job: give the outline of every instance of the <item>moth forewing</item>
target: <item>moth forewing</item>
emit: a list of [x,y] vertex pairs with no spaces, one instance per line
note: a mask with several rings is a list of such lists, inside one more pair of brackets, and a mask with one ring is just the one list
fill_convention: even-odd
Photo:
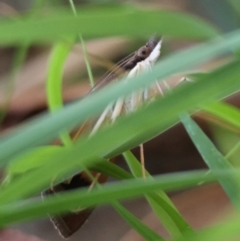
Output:
[[[132,112],[145,102],[150,100],[152,96],[150,92],[151,92],[153,88],[155,93],[154,97],[158,91],[156,91],[156,85],[161,89],[157,81],[154,84],[144,89],[142,89],[138,91],[133,92],[130,96],[126,98],[125,103],[125,108],[127,112]],[[162,40],[160,40],[146,59],[136,64],[136,65],[129,73],[127,77],[129,79],[135,77],[140,74],[147,71],[150,71],[153,65],[159,56],[161,47]]]
[[[96,90],[102,87],[102,86],[107,84],[106,81],[120,81],[124,77],[125,81],[131,81],[131,78],[135,77],[143,72],[151,70],[152,66],[159,56],[161,47],[162,40],[160,40],[153,36],[146,44],[146,45],[140,48],[135,53],[130,55],[122,60],[109,72],[104,75],[106,79],[100,79],[102,82],[96,84],[96,88],[95,86],[92,90]],[[144,93],[149,92],[153,87],[152,85],[149,89],[141,90],[134,92],[128,97],[120,97],[115,103],[108,105],[99,118],[93,128],[91,135],[97,131],[104,122],[106,120],[111,120],[112,123],[120,114],[129,113],[135,110],[143,102],[148,99],[144,97]],[[111,77],[115,77],[112,80]]]

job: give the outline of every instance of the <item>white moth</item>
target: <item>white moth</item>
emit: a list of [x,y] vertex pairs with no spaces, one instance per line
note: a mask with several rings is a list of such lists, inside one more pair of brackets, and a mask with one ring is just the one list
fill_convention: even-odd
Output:
[[[133,92],[130,96],[124,98],[120,98],[114,103],[110,103],[106,108],[98,119],[94,126],[92,130],[91,135],[95,133],[104,122],[109,121],[114,122],[119,115],[123,113],[127,114],[132,112],[138,108],[141,105],[150,101],[158,94],[162,94],[162,90],[158,82],[156,80],[155,83],[148,88]],[[159,40],[146,58],[142,60],[137,62],[136,64],[128,73],[125,80],[128,81],[132,78],[137,76],[142,73],[147,71],[151,71],[152,67],[156,61],[160,54],[162,40]],[[143,47],[138,50],[135,54],[139,54],[139,51],[143,51]]]

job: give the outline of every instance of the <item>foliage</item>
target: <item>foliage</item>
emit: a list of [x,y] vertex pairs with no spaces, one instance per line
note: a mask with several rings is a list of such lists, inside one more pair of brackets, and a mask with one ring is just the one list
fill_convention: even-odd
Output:
[[[112,204],[128,223],[148,240],[165,240],[145,226],[116,201],[144,195],[174,240],[199,240],[199,236],[206,240],[212,240],[217,231],[227,240],[233,233],[239,235],[240,231],[229,226],[229,220],[222,224],[220,231],[214,227],[201,231],[193,231],[168,198],[164,191],[177,190],[195,186],[200,182],[206,183],[219,181],[235,207],[239,211],[239,171],[217,149],[212,142],[189,116],[187,112],[192,114],[200,108],[221,121],[239,129],[239,110],[219,100],[236,92],[240,89],[239,57],[235,54],[240,48],[240,33],[239,29],[223,36],[218,29],[198,18],[187,14],[169,11],[144,10],[128,5],[114,6],[109,7],[90,7],[77,9],[78,16],[73,15],[70,9],[53,9],[41,19],[37,16],[8,18],[0,21],[0,45],[5,46],[25,46],[29,44],[52,44],[53,48],[48,67],[49,73],[46,85],[49,104],[52,113],[45,113],[15,129],[10,134],[0,137],[0,164],[7,172],[7,176],[0,189],[0,225],[5,226],[13,223],[67,211],[81,205],[85,207],[106,204]],[[152,72],[143,74],[126,83],[116,83],[69,105],[62,107],[61,82],[64,64],[75,38],[80,33],[86,39],[105,36],[120,35],[131,37],[145,37],[157,32],[172,38],[205,41],[191,48],[169,55],[156,64]],[[211,172],[207,176],[205,171],[196,171],[172,174],[155,177],[148,176],[145,181],[139,178],[139,164],[128,150],[158,135],[181,120]],[[152,83],[156,78],[162,81],[166,78],[181,71],[189,72],[195,66],[217,58],[225,54],[229,55],[228,63],[199,76],[195,82],[178,87],[163,98],[158,98],[150,104],[127,116],[119,118],[113,125],[103,128],[91,137],[82,136],[73,144],[68,134],[71,130],[100,113],[110,102]],[[30,198],[47,188],[53,179],[57,183],[86,168],[92,168],[104,172],[120,179],[127,179],[103,186],[90,192],[86,189],[71,192],[50,198],[43,203],[40,198]],[[128,173],[111,163],[106,164],[105,159],[123,152],[132,173]],[[60,136],[65,146],[59,147],[47,145],[50,141]],[[239,222],[239,215],[230,221],[230,223]]]

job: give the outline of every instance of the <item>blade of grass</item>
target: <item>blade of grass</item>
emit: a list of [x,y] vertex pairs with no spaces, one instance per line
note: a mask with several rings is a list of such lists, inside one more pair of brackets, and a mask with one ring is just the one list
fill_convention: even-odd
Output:
[[211,134],[213,135],[214,141],[216,144],[216,145],[221,152],[230,163],[235,167],[239,167],[240,165],[239,159],[240,151],[240,139],[239,134],[234,133],[226,129],[213,125],[215,126],[210,126],[211,128]]
[[94,165],[89,167],[90,170],[96,171],[100,173],[102,173],[109,176],[119,179],[128,179],[133,178],[133,174],[132,176],[130,173],[119,167],[113,163],[110,162],[106,160],[103,162],[102,162],[98,165]]
[[[216,175],[210,174],[206,175],[206,171],[192,171],[190,172],[162,175],[153,180],[152,178],[144,180],[138,179],[123,181],[119,183],[113,183],[107,184],[100,190],[95,189],[90,192],[86,189],[74,191],[70,191],[61,195],[46,198],[44,203],[39,199],[35,199],[27,201],[6,204],[0,206],[0,226],[6,225],[18,221],[41,217],[47,214],[53,214],[66,212],[69,210],[73,210],[81,206],[88,207],[110,203],[132,197],[131,198],[143,195],[161,189],[167,191],[172,191],[191,187],[197,185],[202,179],[206,183],[216,180]],[[232,175],[232,172],[217,173],[219,177]]]
[[[19,72],[23,64],[27,54],[27,52],[30,46],[30,42],[26,41],[19,46],[14,55],[12,66],[8,79],[6,82],[6,88],[5,93],[6,97],[4,105],[5,106],[4,110],[0,113],[0,125],[1,123],[5,117],[8,108],[10,103],[14,88],[14,83]],[[43,4],[46,0],[39,0],[35,1],[32,9],[28,12],[27,17],[30,18],[36,14],[37,14],[40,9],[41,9]]]
[[14,56],[12,64],[12,68],[9,75],[8,79],[5,84],[5,90],[4,92],[5,96],[4,107],[1,113],[0,114],[0,125],[6,116],[8,107],[9,107],[12,96],[15,86],[14,87],[16,77],[20,70],[24,61],[29,47],[29,43],[24,43],[22,44],[21,44],[14,55]]
[[[205,134],[191,118],[188,114],[181,114],[181,120],[190,137],[201,155],[203,159],[213,173],[220,170],[224,171],[233,170],[233,166],[225,159],[213,144]],[[233,175],[228,177],[219,179],[219,181],[225,191],[232,202],[236,208],[240,210],[240,202],[239,193],[240,193],[238,181]]]
[[[29,171],[42,166],[45,165],[48,157],[55,153],[61,152],[63,148],[59,146],[45,146],[43,147],[35,148],[21,155],[16,159],[13,159],[6,169],[7,176],[9,180],[15,176],[22,175]],[[116,165],[104,159],[100,159],[103,161],[99,164],[90,166],[89,169],[120,179],[126,179],[133,178],[133,176],[132,175]]]
[[191,240],[198,241],[203,241],[201,240],[208,241],[216,240],[219,241],[238,240],[239,238],[240,233],[239,226],[240,217],[236,216],[229,218],[228,219],[220,224],[215,225],[212,227],[205,228],[195,233],[191,233],[183,238],[174,239],[173,241],[193,241]]
[[240,128],[240,111],[238,108],[223,102],[215,102],[214,104],[206,106],[206,108],[204,105],[203,109],[204,111],[209,113],[215,116],[225,122],[229,124],[238,128]]
[[34,148],[25,153],[21,155],[16,159],[13,159],[9,165],[8,166],[6,171],[9,176],[13,176],[21,174],[23,174],[35,168],[41,167],[42,165],[46,164],[47,157],[50,156],[55,153],[61,152],[62,147],[58,146],[41,146],[43,147]]
[[[94,37],[103,37],[115,35],[121,35],[139,37],[149,36],[156,32],[158,32],[164,35],[169,35],[174,37],[194,39],[206,39],[216,37],[219,32],[214,27],[200,19],[186,14],[170,11],[143,11],[130,6],[118,5],[120,6],[109,8],[80,8],[81,16],[73,16],[71,11],[67,9],[63,10],[59,10],[55,9],[50,15],[45,15],[44,18],[26,19],[22,18],[2,20],[0,24],[0,32],[5,34],[0,35],[0,45],[8,45],[19,44],[26,41],[33,43],[40,43],[59,40],[64,37],[76,35],[80,32],[85,38]],[[141,28],[136,28],[136,26],[141,26]],[[108,23],[114,23],[112,25]]]
[[145,225],[132,214],[126,209],[123,206],[116,202],[115,201],[112,205],[122,218],[126,220],[130,226],[134,228],[144,239],[150,241],[154,240],[159,241],[163,241],[165,240],[152,230]]
[[[81,33],[78,33],[79,38],[83,52],[85,62],[87,69],[89,80],[92,88],[94,85],[94,81],[92,73],[91,68],[88,57],[87,52],[86,46]],[[77,17],[77,12],[75,7],[74,4],[73,0],[69,0],[70,5],[72,10],[75,17]]]
[[[163,223],[164,226],[174,238],[184,235],[186,232],[190,232],[192,230],[190,226],[178,212],[176,208],[169,198],[168,197],[162,190],[158,190],[157,192],[150,193],[146,195],[145,196],[154,212],[157,216],[159,220]],[[125,151],[123,155],[131,171],[136,178],[138,178],[142,176],[142,171],[141,166],[139,162],[136,158],[130,151]],[[152,176],[146,171],[146,175],[148,178]]]
[[[165,240],[156,233],[145,225],[137,218],[132,214],[124,207],[119,202],[115,201],[111,203],[111,205],[119,214],[131,227],[143,237],[146,239],[144,240],[158,240],[163,241]],[[102,185],[99,184],[97,179],[87,170],[86,169],[87,174],[91,179],[92,181],[96,186],[98,190],[102,190]]]

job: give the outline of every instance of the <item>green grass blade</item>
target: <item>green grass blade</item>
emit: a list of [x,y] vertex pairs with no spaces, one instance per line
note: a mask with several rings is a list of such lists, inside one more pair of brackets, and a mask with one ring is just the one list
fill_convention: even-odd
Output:
[[134,228],[144,239],[150,241],[154,240],[159,241],[163,241],[165,240],[156,233],[145,225],[132,214],[120,204],[115,202],[112,205],[122,218],[126,220],[130,226]]
[[20,70],[27,54],[28,49],[29,47],[29,43],[25,43],[21,44],[14,55],[13,61],[12,62],[12,66],[8,79],[5,84],[4,99],[5,97],[4,104],[1,108],[2,109],[0,115],[0,124],[1,124],[5,117],[7,113],[7,110],[10,104],[13,93],[14,92],[15,84],[16,77]]
[[[158,190],[157,192],[150,193],[146,195],[145,196],[154,212],[165,227],[173,237],[178,237],[184,235],[184,233],[188,232],[192,229],[191,228],[190,226],[178,212],[174,205],[168,197],[162,190]],[[131,171],[136,178],[138,178],[142,176],[142,172],[140,163],[138,161],[135,157],[130,151],[125,151],[123,155]],[[146,171],[146,175],[148,178],[152,176]]]
[[[1,20],[0,25],[0,32],[5,34],[0,35],[0,45],[9,45],[20,44],[26,41],[34,43],[56,41],[69,36],[75,36],[80,32],[85,38],[98,37],[103,37],[115,35],[122,35],[136,37],[143,37],[150,36],[154,33],[158,32],[164,35],[169,35],[174,37],[194,39],[204,39],[216,37],[219,33],[213,26],[196,17],[178,12],[168,11],[144,11],[128,6],[119,6],[110,8],[80,8],[81,15],[76,17],[75,17],[69,9],[61,10],[55,10],[49,15],[45,15],[44,18],[33,18],[29,19],[21,18],[17,18],[5,20]],[[136,26],[141,26],[141,28],[136,28]],[[114,25],[108,24],[110,23],[114,23]]]
[[[0,206],[0,226],[6,225],[15,222],[32,218],[42,217],[47,214],[52,214],[61,213],[78,208],[81,206],[88,207],[110,203],[128,198],[136,197],[161,189],[167,191],[172,191],[191,187],[196,185],[203,180],[207,183],[217,179],[211,174],[206,175],[206,171],[192,171],[190,172],[179,173],[164,175],[159,177],[144,180],[138,179],[123,181],[119,183],[114,183],[106,184],[102,189],[95,189],[90,192],[86,189],[74,191],[70,191],[61,195],[46,198],[44,203],[41,199],[35,199],[27,201],[12,203],[10,203]],[[222,176],[232,175],[232,173],[226,172],[224,173],[218,173],[219,176],[224,175]]]
[[34,148],[23,154],[18,156],[18,158],[12,160],[8,166],[7,169],[7,174],[11,176],[20,175],[22,175],[27,172],[33,169],[38,168],[46,164],[47,157],[51,156],[51,155],[56,153],[61,152],[62,147],[58,146],[41,146],[43,147]]
[[[114,201],[116,202],[111,203],[111,204],[113,207],[125,221],[143,237],[147,240],[158,240],[163,241],[163,239],[156,233],[145,225],[118,202]],[[88,170],[87,172],[88,176],[91,178],[92,182],[94,182],[98,189],[99,190],[103,189],[102,188],[102,186],[98,183],[97,178],[96,180]]]
[[215,225],[212,227],[205,228],[195,233],[191,233],[183,238],[175,239],[172,241],[193,241],[191,240],[198,241],[212,241],[214,240],[221,241],[238,240],[239,238],[240,233],[239,226],[240,218],[238,215],[237,217],[229,218],[227,220],[220,224]]
[[239,167],[240,165],[239,159],[240,151],[240,141],[239,134],[237,134],[234,132],[230,131],[227,129],[219,127],[214,125],[215,126],[211,126],[211,134],[212,134],[217,147],[218,147],[221,152],[230,163],[235,167]]
[[[87,70],[90,83],[93,88],[94,85],[94,81],[89,60],[86,47],[84,40],[81,33],[78,33],[79,38],[83,52],[85,62]],[[70,5],[73,13],[75,17],[77,17],[77,13],[73,0],[69,0]]]
[[[233,166],[227,161],[217,149],[214,145],[205,134],[191,118],[188,114],[181,114],[181,120],[190,137],[201,155],[205,162],[213,173],[220,170],[224,171],[233,170]],[[234,176],[219,179],[220,183],[232,202],[240,210],[240,202],[239,193],[240,193],[238,181]]]
[[[63,149],[63,147],[57,146],[43,146],[45,147],[34,148],[23,154],[12,160],[11,161],[6,170],[7,175],[8,179],[14,178],[15,176],[22,175],[36,168],[38,168],[46,164],[47,164],[48,157],[56,153],[61,153]],[[133,176],[132,175],[116,165],[104,159],[101,159],[101,163],[97,165],[93,165],[89,167],[89,169],[114,177],[118,179],[126,179],[133,178]]]
[[181,215],[173,204],[168,202],[164,199],[163,200],[162,195],[160,195],[158,191],[147,195],[147,199],[153,210],[157,216],[161,221],[172,236],[176,238],[177,237],[184,236],[186,233],[193,232],[192,228]]
[[110,162],[106,160],[97,165],[90,166],[89,169],[113,177],[117,179],[128,179],[133,178],[133,174],[132,176],[130,173],[119,167],[113,163]]
[[238,128],[240,128],[240,111],[238,108],[223,102],[217,102],[211,105],[205,106],[204,105],[203,109],[206,113],[207,112],[229,124]]

